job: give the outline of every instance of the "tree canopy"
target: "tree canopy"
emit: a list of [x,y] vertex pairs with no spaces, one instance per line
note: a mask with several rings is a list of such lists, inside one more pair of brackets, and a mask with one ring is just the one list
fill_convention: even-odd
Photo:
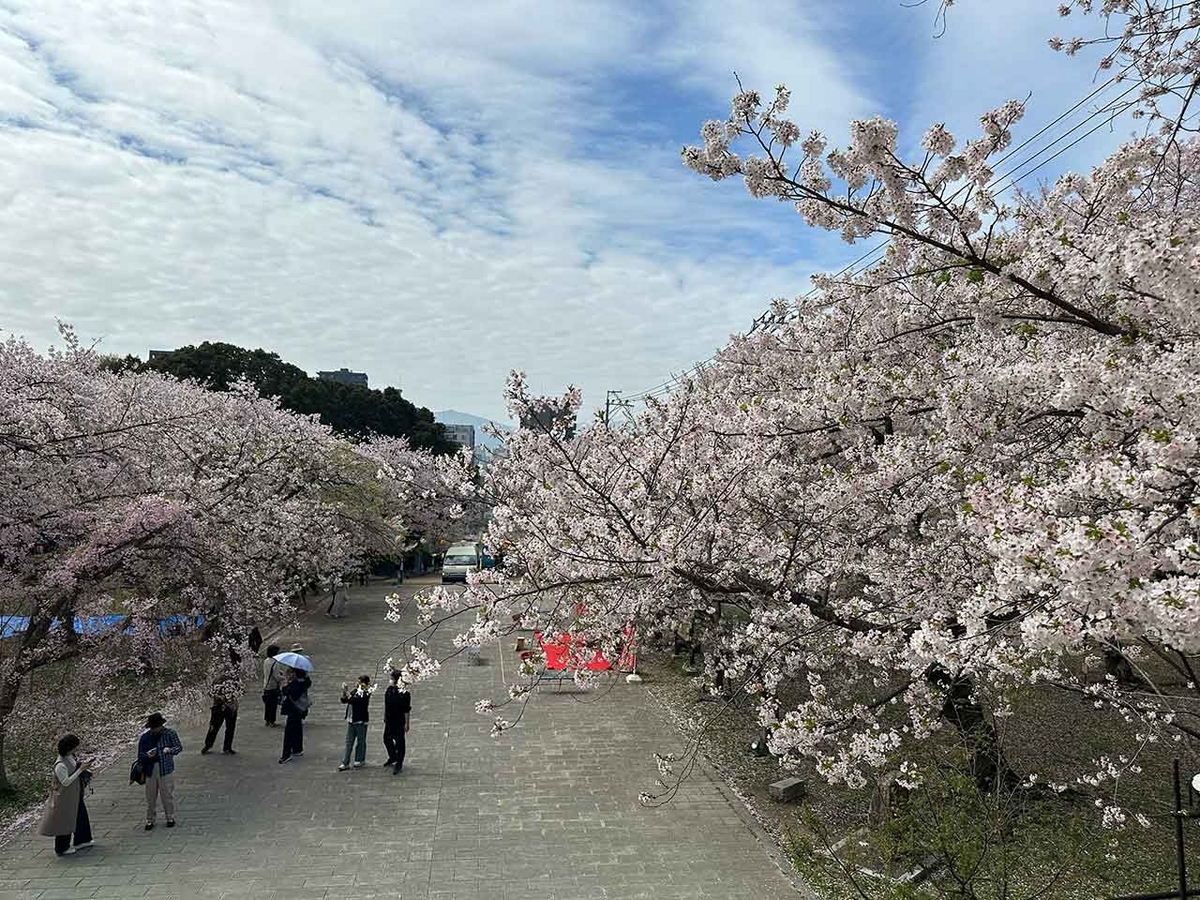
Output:
[[390,387],[379,390],[313,378],[300,368],[281,359],[278,354],[261,349],[249,350],[226,342],[205,342],[198,345],[189,345],[142,364],[131,357],[107,360],[108,368],[116,370],[136,364],[139,368],[167,373],[183,379],[194,380],[213,390],[227,391],[242,378],[249,381],[262,396],[279,398],[283,408],[304,414],[315,414],[338,434],[354,439],[375,435],[406,438],[413,447],[447,454],[455,449],[429,409],[417,406],[404,398],[399,390]]

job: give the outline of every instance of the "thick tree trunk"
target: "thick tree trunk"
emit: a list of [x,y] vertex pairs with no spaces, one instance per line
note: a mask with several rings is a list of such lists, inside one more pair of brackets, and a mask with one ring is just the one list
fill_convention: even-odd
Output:
[[997,733],[981,705],[971,698],[975,682],[968,676],[951,674],[939,667],[930,672],[928,676],[933,683],[946,690],[946,697],[941,710],[942,717],[952,724],[970,748],[969,770],[980,792],[990,794],[1001,788],[1012,789],[1022,781],[1017,772],[1009,766]]
[[10,673],[0,684],[0,795],[13,793],[14,788],[8,776],[6,767],[5,752],[7,725],[14,710],[20,687],[20,676]]
[[1113,676],[1120,685],[1126,687],[1138,687],[1144,685],[1143,679],[1138,675],[1129,659],[1118,648],[1107,646],[1102,649],[1105,664],[1106,674]]

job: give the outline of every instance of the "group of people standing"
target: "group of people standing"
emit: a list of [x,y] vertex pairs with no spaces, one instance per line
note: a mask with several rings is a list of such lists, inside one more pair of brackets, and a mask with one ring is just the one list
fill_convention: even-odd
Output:
[[[365,764],[366,740],[370,719],[369,702],[375,690],[369,675],[361,675],[353,688],[347,683],[343,683],[341,701],[346,707],[347,732],[343,762],[338,768],[342,772],[351,767],[352,751],[354,756],[353,768],[359,768]],[[383,741],[388,757],[384,765],[393,767],[393,775],[398,775],[402,770],[406,749],[406,735],[410,727],[411,699],[409,692],[399,686],[399,671],[392,671],[390,678],[391,683],[385,692],[384,703],[384,726]]]
[[[39,828],[39,834],[55,837],[55,854],[63,857],[93,846],[91,826],[84,795],[91,779],[91,763],[81,756],[81,740],[75,734],[66,734],[58,740],[58,758],[54,768],[50,794]],[[147,717],[144,731],[137,743],[137,758],[131,772],[131,780],[136,779],[145,786],[146,812],[145,831],[155,828],[158,806],[162,807],[168,828],[175,827],[174,758],[184,749],[176,732],[166,726],[166,719],[158,712]]]
[[[55,838],[55,853],[64,856],[94,846],[84,794],[91,777],[91,763],[80,755],[81,740],[72,733],[59,739],[50,796],[38,832]],[[168,828],[175,828],[174,759],[184,750],[181,741],[160,712],[148,716],[143,734],[139,738],[131,779],[144,784],[146,799],[145,831],[154,829],[160,804]],[[279,727],[278,715],[284,716],[281,764],[303,755],[303,723],[312,704],[309,697],[312,681],[307,671],[278,663],[279,646],[268,646],[263,662],[262,700],[266,727]],[[369,701],[375,690],[370,677],[363,674],[353,688],[344,682],[340,701],[346,706],[347,731],[344,757],[338,771],[353,768],[365,765],[367,732],[370,720]],[[400,672],[393,671],[385,694],[383,741],[393,776],[402,772],[411,713],[411,696],[399,683]],[[212,751],[220,730],[224,728],[223,753],[232,754],[238,707],[238,698],[214,693],[208,730],[200,754]],[[290,652],[301,654],[304,647],[295,643]]]
[[[278,718],[281,712],[285,718],[282,753],[279,762],[284,763],[294,757],[303,755],[303,723],[310,705],[308,697],[312,682],[308,672],[279,662],[276,658],[282,649],[273,643],[267,647],[262,663],[262,698],[265,724],[269,727],[279,727]],[[213,689],[209,726],[201,753],[206,755],[213,749],[220,731],[224,728],[223,753],[233,755],[237,752],[233,747],[239,704],[237,696],[228,696],[228,685],[222,684]],[[291,645],[290,653],[302,654],[304,647],[298,643]]]

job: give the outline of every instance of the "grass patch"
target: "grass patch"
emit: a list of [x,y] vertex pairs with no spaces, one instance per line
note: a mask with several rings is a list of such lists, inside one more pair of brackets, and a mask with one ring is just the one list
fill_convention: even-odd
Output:
[[[824,897],[885,899],[940,896],[1061,900],[1169,890],[1176,880],[1170,761],[1180,756],[1185,780],[1200,769],[1200,754],[1185,742],[1162,741],[1139,746],[1118,714],[1099,711],[1077,696],[1040,685],[1023,692],[1012,715],[995,722],[1006,755],[1017,772],[1068,785],[1094,770],[1097,757],[1134,759],[1143,771],[1097,787],[1080,786],[1080,795],[1056,795],[1039,790],[1017,792],[999,800],[977,794],[955,736],[948,728],[920,746],[919,754],[936,775],[884,827],[869,828],[870,789],[855,791],[827,784],[810,765],[785,773],[774,758],[754,758],[748,747],[761,734],[748,701],[725,711],[706,728],[703,750],[711,765],[748,801],[757,818],[776,838],[802,878]],[[690,737],[717,712],[719,703],[699,700],[698,685],[683,669],[687,658],[646,652],[639,661],[649,676],[648,688],[670,710],[681,731]],[[901,873],[936,854],[955,862],[917,886],[857,874],[858,865]],[[809,795],[801,805],[778,804],[767,795],[766,786],[787,773],[807,778]],[[1200,885],[1200,822],[1188,821],[1185,834],[1188,867]],[[1115,802],[1131,812],[1122,830],[1103,829],[1096,801]],[[821,851],[841,841],[842,866]],[[1147,814],[1151,827],[1139,826],[1131,811]]]
[[[69,731],[81,736],[83,756],[96,761],[98,773],[117,760],[126,745],[142,732],[145,717],[150,711],[161,710],[170,717],[188,716],[203,707],[202,692],[196,689],[195,667],[203,664],[189,651],[177,646],[154,672],[138,675],[125,668],[99,679],[91,675],[88,665],[77,660],[68,660],[39,669],[26,681],[8,725],[5,741],[5,766],[13,790],[0,795],[0,833],[30,807],[46,799],[55,760],[57,738]],[[117,778],[126,776],[117,766]]]

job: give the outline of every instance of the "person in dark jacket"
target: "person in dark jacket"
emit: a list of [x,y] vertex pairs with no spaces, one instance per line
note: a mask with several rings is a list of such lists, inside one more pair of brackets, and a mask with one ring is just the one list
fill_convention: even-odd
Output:
[[285,676],[286,682],[282,689],[283,700],[281,710],[285,716],[285,723],[283,739],[283,750],[279,763],[286,763],[294,756],[303,756],[303,719],[307,716],[309,679],[299,677],[305,674],[298,669],[288,668]]
[[339,767],[339,771],[350,769],[352,749],[355,757],[353,767],[358,768],[364,766],[366,753],[366,738],[369,721],[369,702],[374,689],[369,675],[361,675],[353,691],[345,682],[342,686],[341,703],[346,705],[347,732],[343,763]]
[[384,699],[385,713],[383,741],[389,757],[385,765],[392,765],[394,776],[402,770],[406,749],[406,734],[409,729],[411,709],[411,700],[410,693],[399,686],[400,672],[396,670],[391,672],[391,684],[386,690]]
[[201,751],[202,755],[207,754],[213,747],[220,729],[224,726],[223,753],[229,755],[237,754],[232,745],[237,722],[238,698],[231,695],[231,686],[225,683],[213,687],[209,728]]

